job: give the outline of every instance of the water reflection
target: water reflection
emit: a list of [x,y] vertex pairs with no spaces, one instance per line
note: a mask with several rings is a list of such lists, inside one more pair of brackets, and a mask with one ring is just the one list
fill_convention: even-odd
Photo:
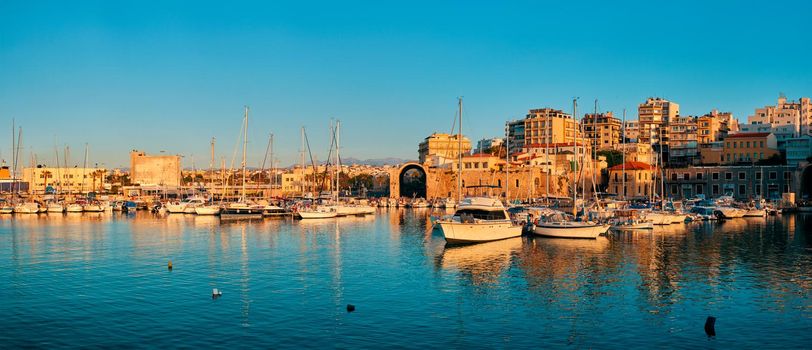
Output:
[[472,284],[477,285],[482,285],[495,283],[499,279],[501,274],[509,268],[511,264],[513,256],[521,249],[523,241],[521,237],[473,245],[454,247],[446,247],[437,259],[438,265],[444,269],[452,269],[458,271],[465,277],[470,279]]

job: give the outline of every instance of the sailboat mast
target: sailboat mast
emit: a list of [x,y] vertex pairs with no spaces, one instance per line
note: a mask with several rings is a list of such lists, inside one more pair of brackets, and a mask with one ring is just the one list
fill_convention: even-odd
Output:
[[510,151],[510,143],[509,134],[510,136],[509,127],[509,123],[506,123],[506,160],[505,166],[506,178],[506,201],[510,202],[509,201],[507,196],[508,190],[509,192],[508,175],[510,161],[509,157]]
[[301,184],[302,188],[302,195],[304,196],[306,187],[306,183],[305,164],[304,166],[305,158],[305,140],[304,135],[305,129],[303,125],[300,130],[300,138],[301,142],[300,151],[300,163],[302,174],[302,179]]
[[546,201],[549,206],[549,202],[550,178],[551,170],[549,160],[549,155],[551,139],[551,135],[552,127],[550,124],[550,114],[548,113],[546,117],[545,134],[545,157],[546,179],[545,194],[547,201]]
[[335,135],[336,143],[336,192],[335,190],[336,196],[336,205],[340,195],[340,175],[341,171],[340,156],[340,120],[336,120],[335,129],[336,137]]
[[622,184],[623,188],[622,193],[622,199],[625,200],[626,198],[626,186],[625,182],[626,178],[625,167],[625,155],[626,151],[625,147],[626,137],[626,110],[624,107],[623,111],[622,134],[622,144],[621,148],[622,158],[622,177],[623,175]]
[[242,200],[245,201],[246,199],[246,162],[247,140],[248,114],[249,107],[245,105],[244,112],[244,119],[243,136],[244,140],[243,141],[242,164]]
[[[577,216],[577,204],[576,206],[577,198],[577,175],[579,167],[578,158],[578,146],[576,129],[573,127],[573,136],[574,154],[573,165],[574,163],[573,172],[573,189],[572,194],[573,198],[572,200],[573,212],[573,216]],[[577,114],[577,98],[573,98],[573,119]]]
[[463,101],[462,97],[458,97],[458,115],[459,119],[458,138],[458,186],[458,193],[457,202],[461,201],[462,197],[462,142],[462,123],[463,105]]
[[215,159],[215,154],[214,150],[215,146],[215,137],[213,137],[212,136],[210,146],[211,144],[210,157],[210,165],[209,169],[210,185],[212,192],[211,200],[213,201],[214,178],[213,171],[213,167]]
[[81,186],[81,188],[80,195],[82,191],[83,193],[84,191],[84,185],[86,181],[87,159],[88,161],[88,143],[86,143],[85,146],[85,152],[83,164],[83,176]]

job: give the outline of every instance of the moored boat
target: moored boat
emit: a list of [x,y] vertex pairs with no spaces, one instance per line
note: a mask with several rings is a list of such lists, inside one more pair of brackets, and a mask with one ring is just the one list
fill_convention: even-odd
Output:
[[473,197],[463,199],[452,217],[437,221],[445,239],[450,244],[460,244],[486,242],[521,236],[522,226],[514,224],[510,218],[502,202],[496,199],[481,197]]

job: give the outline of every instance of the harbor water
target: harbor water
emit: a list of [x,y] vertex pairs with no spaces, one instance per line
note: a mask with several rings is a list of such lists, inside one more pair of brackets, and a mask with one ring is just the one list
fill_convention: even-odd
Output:
[[[809,348],[812,343],[812,215],[799,214],[664,226],[648,232],[612,233],[597,240],[573,240],[526,237],[462,247],[446,247],[440,232],[432,230],[430,210],[391,209],[369,216],[307,221],[267,220],[221,223],[218,217],[106,213],[17,215],[0,217],[0,342],[3,348],[31,347],[172,348],[512,348],[516,347],[641,348]],[[716,337],[708,337],[703,329],[707,316],[716,316]],[[223,293],[215,299],[211,294],[214,288]]]

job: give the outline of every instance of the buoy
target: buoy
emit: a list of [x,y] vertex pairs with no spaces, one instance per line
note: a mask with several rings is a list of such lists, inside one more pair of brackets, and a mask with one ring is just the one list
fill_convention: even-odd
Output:
[[171,259],[168,263],[168,270],[172,270],[173,268],[173,267]]
[[220,289],[214,288],[212,291],[212,297],[215,298],[216,298],[222,295],[222,292],[218,290]]
[[347,310],[347,312],[351,312],[355,311],[355,306],[351,304],[348,304],[346,308]]
[[716,318],[712,316],[708,316],[705,324],[704,329],[706,333],[709,337],[713,337],[716,335],[715,330],[715,324]]

